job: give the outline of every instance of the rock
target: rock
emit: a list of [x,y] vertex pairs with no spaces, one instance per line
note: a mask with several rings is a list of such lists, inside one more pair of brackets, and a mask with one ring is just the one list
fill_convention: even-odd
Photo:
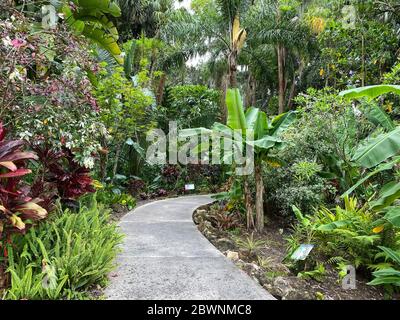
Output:
[[239,256],[238,252],[236,252],[228,250],[227,252],[226,250],[226,254],[227,258],[233,261],[235,261],[239,260]]
[[314,300],[315,298],[310,292],[301,290],[290,290],[283,298],[282,296],[282,300]]
[[289,282],[283,277],[279,276],[275,278],[273,285],[275,289],[275,290],[279,295],[283,297],[288,294],[289,291],[294,289],[290,286]]
[[253,263],[243,263],[241,266],[242,270],[243,270],[251,276],[253,277],[257,277],[262,270],[257,264]]
[[216,242],[217,247],[222,251],[225,251],[230,250],[235,248],[235,243],[231,240],[227,238],[219,238],[221,239],[217,239]]
[[282,300],[313,300],[314,298],[312,294],[304,289],[304,285],[302,280],[296,277],[288,277],[284,278],[284,277],[279,276],[275,278],[273,285],[274,291],[278,295],[282,297]]
[[230,245],[234,245],[234,242],[231,240],[227,238],[221,238],[217,240],[217,243],[220,244]]

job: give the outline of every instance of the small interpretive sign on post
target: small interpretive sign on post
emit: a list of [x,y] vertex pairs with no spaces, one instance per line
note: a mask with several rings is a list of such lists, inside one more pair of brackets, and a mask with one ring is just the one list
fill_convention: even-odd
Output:
[[291,255],[291,259],[295,260],[296,261],[301,260],[305,260],[308,256],[311,251],[314,247],[314,245],[312,244],[301,244],[297,250]]
[[195,185],[193,184],[185,184],[185,191],[194,190],[195,190]]

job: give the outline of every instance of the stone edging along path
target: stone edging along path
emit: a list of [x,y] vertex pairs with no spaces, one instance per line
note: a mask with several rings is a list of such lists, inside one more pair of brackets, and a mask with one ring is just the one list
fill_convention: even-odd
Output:
[[205,300],[209,299],[222,300],[274,300],[275,298],[267,292],[245,273],[239,269],[206,239],[198,230],[192,219],[192,214],[196,208],[214,201],[210,196],[204,195],[174,198],[152,202],[139,207],[123,217],[120,223],[121,229],[125,236],[121,254],[117,258],[118,267],[110,278],[110,285],[105,291],[106,299],[142,299]]

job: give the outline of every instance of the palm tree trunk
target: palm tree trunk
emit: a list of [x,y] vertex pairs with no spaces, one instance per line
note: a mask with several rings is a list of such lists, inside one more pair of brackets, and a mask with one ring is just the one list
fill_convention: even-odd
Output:
[[116,173],[117,175],[118,164],[120,156],[122,149],[122,147],[119,143],[117,146],[114,162],[114,165],[112,174],[112,178],[111,183],[113,183],[115,179]]
[[282,45],[278,43],[277,49],[277,53],[278,73],[278,79],[279,99],[279,114],[284,113],[285,109],[285,86],[284,65],[284,49]]
[[221,79],[221,83],[220,88],[222,93],[220,99],[221,117],[221,121],[222,123],[226,123],[227,117],[227,110],[226,103],[225,99],[228,85],[228,77],[225,73]]
[[365,39],[363,34],[362,37],[362,80],[361,78],[362,83],[362,87],[366,86],[365,85],[366,74],[365,61]]
[[257,231],[262,232],[264,228],[264,215],[263,202],[264,186],[262,176],[262,165],[261,161],[257,161],[255,164],[255,172],[256,194],[256,227]]
[[228,63],[229,87],[232,88],[237,88],[237,52],[234,50],[232,50],[229,55],[228,59]]
[[166,73],[164,72],[161,77],[159,83],[157,91],[156,101],[157,105],[161,105],[163,100],[164,91],[166,80]]

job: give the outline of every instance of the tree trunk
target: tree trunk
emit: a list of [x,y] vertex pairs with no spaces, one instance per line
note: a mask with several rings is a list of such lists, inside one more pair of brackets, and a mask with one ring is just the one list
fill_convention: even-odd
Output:
[[247,91],[245,97],[245,106],[255,106],[256,102],[256,81],[250,71],[249,74],[247,84]]
[[6,289],[9,285],[9,276],[6,272],[5,274],[6,267],[0,264],[0,293],[2,289]]
[[[290,94],[288,100],[288,108],[289,110],[292,109],[293,104],[293,100],[296,92],[296,72],[293,76],[293,81],[291,87]],[[302,77],[302,75],[304,70],[304,66],[305,64],[303,60],[301,60],[300,63],[297,73],[299,81],[300,84]]]
[[254,229],[253,207],[252,205],[251,192],[250,187],[248,181],[248,176],[243,177],[244,189],[245,204],[246,210],[246,221],[247,229],[249,230]]
[[164,72],[161,77],[159,83],[157,91],[156,101],[157,105],[161,105],[163,100],[164,91],[166,80],[166,73]]
[[361,86],[364,87],[365,85],[366,74],[365,61],[365,39],[363,34],[362,37],[362,73]]
[[264,186],[262,176],[262,164],[259,160],[255,164],[255,172],[256,194],[256,227],[257,231],[262,232],[264,227],[264,217],[263,202]]
[[221,123],[226,123],[227,117],[227,110],[226,103],[225,99],[228,85],[228,77],[229,76],[225,75],[222,77],[221,86],[220,88],[222,93],[221,96],[220,102],[221,114]]
[[278,110],[279,114],[284,113],[285,111],[285,86],[284,65],[284,49],[281,44],[278,44],[277,48],[277,52],[278,72],[278,79],[279,99],[279,108]]
[[112,175],[112,179],[111,183],[113,183],[115,179],[116,173],[117,175],[118,164],[122,148],[120,144],[118,144],[117,147],[115,157],[113,170]]
[[234,50],[230,52],[228,59],[228,72],[229,80],[228,84],[230,88],[237,88],[237,52]]

